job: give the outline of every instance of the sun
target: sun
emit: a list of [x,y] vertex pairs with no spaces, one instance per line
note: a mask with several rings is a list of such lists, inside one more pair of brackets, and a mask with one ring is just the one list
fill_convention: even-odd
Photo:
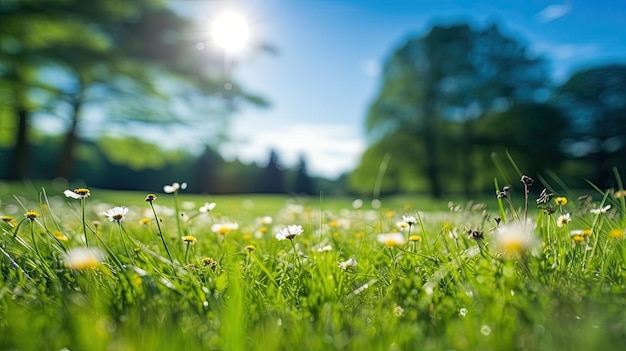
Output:
[[218,46],[230,52],[241,50],[247,43],[249,36],[249,28],[244,18],[238,14],[230,11],[228,11],[219,15],[212,24],[211,31],[213,39]]

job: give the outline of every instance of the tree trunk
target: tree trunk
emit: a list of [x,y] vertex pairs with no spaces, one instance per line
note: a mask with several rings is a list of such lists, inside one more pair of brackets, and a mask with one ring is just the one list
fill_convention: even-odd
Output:
[[63,145],[61,150],[60,159],[58,163],[58,167],[55,176],[69,179],[73,176],[74,166],[76,157],[75,152],[78,143],[77,128],[79,120],[79,115],[82,104],[82,99],[79,97],[74,100],[72,104],[73,108],[72,119],[71,125],[66,134]]
[[30,166],[29,158],[30,154],[28,138],[28,120],[29,114],[26,108],[22,106],[17,106],[16,113],[18,121],[18,125],[16,139],[16,143],[14,148],[13,157],[9,178],[14,180],[27,178],[29,174],[29,164]]

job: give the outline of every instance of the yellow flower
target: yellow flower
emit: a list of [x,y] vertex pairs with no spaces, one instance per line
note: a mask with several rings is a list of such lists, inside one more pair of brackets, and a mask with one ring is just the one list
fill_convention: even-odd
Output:
[[556,197],[554,200],[556,204],[562,206],[566,205],[568,200],[567,199],[566,197]]
[[202,259],[202,265],[206,267],[213,268],[214,268],[217,266],[218,262],[214,259],[210,257],[206,257]]
[[626,230],[616,228],[609,231],[609,237],[616,239],[621,239],[625,237],[626,235]]
[[417,242],[421,241],[421,237],[418,235],[412,235],[409,237],[409,241],[413,242]]
[[530,222],[525,224],[514,222],[499,227],[496,237],[496,245],[506,254],[511,255],[515,255],[521,252],[530,250],[539,243],[532,230],[533,226]]
[[184,236],[183,235],[182,240],[188,244],[193,244],[197,241],[195,237],[190,235],[188,236]]
[[247,245],[245,248],[246,251],[251,252],[255,251],[256,249],[254,245]]
[[97,267],[104,261],[105,257],[104,253],[98,248],[72,248],[65,254],[64,259],[67,268],[82,271],[95,268]]
[[247,233],[245,234],[244,234],[242,238],[247,241],[247,240],[251,240],[252,239],[252,235],[248,233]]
[[139,220],[139,222],[140,224],[145,225],[149,224],[152,221],[148,218],[144,217]]
[[64,234],[60,232],[56,232],[55,234],[54,232],[54,236],[57,240],[62,241],[68,241],[68,239]]
[[33,220],[35,219],[39,216],[39,212],[35,211],[28,211],[23,215],[27,218],[31,220]]
[[154,194],[148,194],[145,199],[146,202],[152,202],[156,200],[157,198],[158,197]]
[[234,223],[216,223],[211,226],[211,230],[215,233],[218,234],[225,235],[238,228],[238,224]]
[[584,236],[576,234],[571,236],[573,241],[576,243],[581,243],[585,240]]
[[392,232],[390,233],[378,234],[377,237],[377,241],[381,242],[382,243],[389,247],[397,247],[403,245],[406,241],[405,235],[396,232]]
[[4,215],[6,216],[4,216],[1,217],[1,220],[5,222],[11,227],[15,227],[16,223],[15,219],[13,217]]

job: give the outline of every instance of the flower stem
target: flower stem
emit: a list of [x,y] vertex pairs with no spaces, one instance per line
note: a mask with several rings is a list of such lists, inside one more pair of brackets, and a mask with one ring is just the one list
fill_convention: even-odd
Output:
[[170,252],[164,237],[161,229],[159,219],[157,215],[156,211],[152,203],[153,202],[149,202],[152,210],[155,217],[155,222],[156,222],[159,234],[167,254],[172,266],[173,271],[175,276],[177,276],[176,272],[176,268],[175,268],[173,259]]

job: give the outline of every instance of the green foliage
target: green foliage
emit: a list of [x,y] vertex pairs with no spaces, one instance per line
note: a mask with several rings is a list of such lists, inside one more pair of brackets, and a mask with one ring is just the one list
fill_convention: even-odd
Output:
[[[617,172],[617,188],[590,194],[582,203],[546,195],[532,211],[518,210],[536,203],[534,196],[523,200],[536,185],[526,179],[521,192],[506,188],[500,198],[506,218],[496,230],[497,199],[482,203],[450,204],[448,211],[418,212],[429,204],[408,197],[409,205],[383,199],[383,208],[351,207],[349,199],[326,199],[308,202],[282,197],[215,197],[216,208],[201,213],[198,206],[207,198],[188,196],[180,187],[174,194],[159,193],[153,203],[144,202],[145,193],[106,193],[92,188],[91,196],[81,200],[62,197],[61,190],[41,192],[38,197],[20,192],[14,199],[0,186],[0,214],[4,216],[0,228],[0,349],[191,349],[266,350],[270,349],[351,350],[410,349],[438,350],[513,349],[620,349],[626,339],[623,307],[626,302],[626,212],[623,187]],[[73,254],[85,247],[85,234],[90,247],[105,253],[94,261],[77,261]],[[277,241],[274,234],[288,225],[301,225],[304,232],[290,240]],[[109,222],[102,213],[112,204],[128,206],[129,212]],[[378,234],[398,231],[403,242],[379,241]],[[226,234],[217,234],[214,225],[237,222],[238,226]],[[38,215],[26,218],[21,215],[28,210],[38,210]],[[569,213],[571,221],[560,219]],[[183,236],[195,236],[193,243]]]

